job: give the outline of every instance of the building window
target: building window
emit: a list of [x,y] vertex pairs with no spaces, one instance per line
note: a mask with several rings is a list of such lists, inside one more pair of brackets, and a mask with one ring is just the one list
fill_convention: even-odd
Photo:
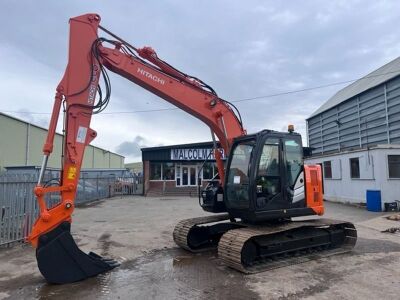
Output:
[[400,178],[400,155],[388,155],[388,164],[389,174],[389,178]]
[[162,179],[165,180],[175,180],[175,168],[174,163],[163,163],[162,168],[162,173],[163,175]]
[[203,179],[208,180],[213,178],[213,163],[205,163],[203,169]]
[[162,172],[161,171],[162,167],[161,163],[156,163],[150,162],[150,180],[161,180],[161,176]]
[[354,179],[360,178],[360,170],[359,159],[358,157],[356,158],[350,158],[350,172],[351,178],[355,178]]
[[331,161],[324,161],[323,164],[323,170],[324,178],[332,179],[332,166]]

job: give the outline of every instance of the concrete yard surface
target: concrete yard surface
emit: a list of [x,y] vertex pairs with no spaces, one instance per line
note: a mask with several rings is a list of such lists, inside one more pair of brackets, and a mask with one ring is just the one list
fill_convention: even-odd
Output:
[[27,245],[17,245],[13,247],[0,249],[0,299],[398,299],[400,278],[400,234],[381,233],[387,228],[400,226],[400,222],[387,220],[382,213],[370,213],[361,208],[326,202],[326,213],[324,217],[354,222],[358,231],[358,240],[355,249],[350,253],[338,255],[251,275],[245,275],[227,267],[219,260],[215,251],[198,254],[193,254],[179,248],[173,243],[172,234],[173,228],[179,220],[207,214],[198,206],[197,198],[180,197],[174,198],[154,198],[135,196],[102,200],[75,210],[72,231],[77,244],[86,252],[90,251],[119,260],[122,265],[112,271],[84,281],[65,285],[51,285],[46,283],[37,268],[34,249]]

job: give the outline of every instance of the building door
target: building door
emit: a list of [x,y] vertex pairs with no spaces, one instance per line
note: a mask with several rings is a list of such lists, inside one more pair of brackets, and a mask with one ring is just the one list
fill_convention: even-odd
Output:
[[181,169],[182,171],[181,178],[182,178],[181,182],[181,186],[195,186],[196,184],[196,179],[197,175],[196,173],[197,169],[196,166],[192,166],[182,165]]

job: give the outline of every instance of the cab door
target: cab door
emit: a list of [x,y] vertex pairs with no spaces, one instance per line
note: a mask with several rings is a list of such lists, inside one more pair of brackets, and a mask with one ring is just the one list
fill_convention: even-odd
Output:
[[260,156],[256,165],[255,176],[255,210],[265,210],[282,208],[283,203],[282,202],[283,197],[282,188],[282,158],[283,160],[281,139],[276,137],[267,137],[259,152]]
[[283,189],[284,197],[288,203],[289,207],[305,207],[304,180],[303,155],[303,150],[301,141],[301,137],[296,135],[289,135],[283,138],[282,137],[283,160],[284,164],[283,173],[284,182],[283,183]]
[[254,207],[256,211],[283,209],[288,209],[294,207],[304,207],[304,188],[303,159],[301,137],[298,135],[285,134],[280,136],[270,136],[266,138],[259,152],[258,162],[255,169],[255,203]]

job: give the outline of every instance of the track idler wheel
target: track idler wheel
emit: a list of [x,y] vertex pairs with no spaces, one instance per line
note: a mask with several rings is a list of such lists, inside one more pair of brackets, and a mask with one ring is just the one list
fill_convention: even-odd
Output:
[[92,252],[87,254],[80,250],[76,244],[70,232],[70,222],[63,222],[57,227],[44,235],[40,236],[38,246],[36,252],[36,256],[39,270],[48,282],[57,284],[70,283],[86,279],[108,271],[120,265],[117,261],[110,259],[106,259]]

